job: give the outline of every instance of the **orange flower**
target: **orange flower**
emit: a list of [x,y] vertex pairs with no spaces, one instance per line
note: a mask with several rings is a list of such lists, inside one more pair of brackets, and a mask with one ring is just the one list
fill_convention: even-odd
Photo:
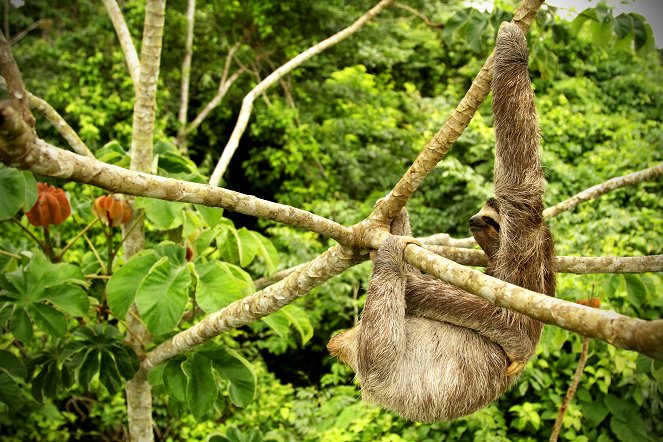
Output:
[[70,214],[70,205],[62,188],[57,188],[46,183],[37,182],[38,194],[36,203],[26,214],[29,221],[33,226],[38,226],[57,225],[63,222]]
[[96,199],[93,205],[93,211],[100,219],[103,222],[110,227],[126,223],[130,221],[132,217],[132,210],[129,204],[124,201],[116,199],[111,196],[101,196]]

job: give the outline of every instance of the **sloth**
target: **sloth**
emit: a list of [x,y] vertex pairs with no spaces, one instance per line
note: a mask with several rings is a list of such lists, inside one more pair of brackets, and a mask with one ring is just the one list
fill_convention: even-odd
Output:
[[[534,353],[542,328],[542,323],[516,312],[498,307],[483,299],[423,273],[404,261],[404,248],[413,241],[407,214],[404,209],[391,223],[391,232],[378,249],[362,315],[358,325],[333,337],[328,344],[328,351],[355,370],[364,401],[382,406],[410,420],[425,422],[447,421],[470,414],[486,406],[514,384],[527,361]],[[541,166],[538,121],[527,69],[528,51],[524,34],[516,25],[505,23],[500,29],[496,43],[493,72],[493,108],[496,137],[496,154],[493,177],[495,194],[469,222],[472,234],[489,259],[486,274],[537,292],[555,296],[554,241],[543,217],[543,194],[545,183]]]

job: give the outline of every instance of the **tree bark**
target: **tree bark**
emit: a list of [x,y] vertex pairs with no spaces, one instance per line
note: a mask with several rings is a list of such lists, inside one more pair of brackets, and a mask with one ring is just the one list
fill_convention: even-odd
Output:
[[182,64],[181,79],[181,83],[180,106],[178,116],[178,120],[179,124],[177,141],[178,146],[183,154],[187,155],[187,148],[185,132],[187,122],[187,118],[189,95],[189,88],[191,65],[193,49],[193,34],[195,19],[195,0],[188,0],[187,13],[186,12],[187,24],[186,38],[184,55]]
[[[165,15],[165,0],[148,0],[145,7],[145,16],[137,90],[134,104],[131,147],[131,170],[146,173],[151,172],[153,155],[153,142],[156,111],[156,95],[159,73]],[[144,372],[139,371],[126,385],[126,391],[128,409],[129,432],[132,441],[152,442],[154,438],[152,419],[152,400],[151,387]],[[150,341],[150,336],[140,318],[138,311],[134,303],[130,309],[127,321],[127,341],[137,352],[139,358],[145,358],[145,345]],[[130,225],[124,227],[125,238],[124,249],[127,258],[142,250],[144,245],[144,217],[134,210],[134,220]]]
[[136,94],[138,93],[138,88],[140,72],[140,64],[134,44],[123,15],[118,5],[116,0],[102,0],[114,27],[124,55],[125,60]]

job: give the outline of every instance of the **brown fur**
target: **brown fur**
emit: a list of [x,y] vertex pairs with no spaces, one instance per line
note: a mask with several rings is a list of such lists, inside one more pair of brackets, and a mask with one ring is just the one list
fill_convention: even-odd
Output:
[[[474,412],[499,397],[518,377],[506,375],[511,362],[525,362],[532,356],[539,338],[542,325],[524,315],[498,307],[483,299],[422,273],[404,261],[403,251],[408,241],[392,236],[386,239],[378,250],[360,325],[335,336],[327,345],[331,353],[350,365],[357,374],[364,399],[394,411],[408,419],[426,422],[450,420]],[[544,182],[540,161],[538,122],[527,72],[527,49],[524,35],[515,25],[504,25],[498,35],[494,65],[493,102],[497,140],[494,179],[496,196],[471,221],[473,235],[490,258],[486,273],[535,291],[554,295],[553,241],[542,215]],[[392,223],[391,232],[397,235],[411,235],[407,214],[404,210]]]

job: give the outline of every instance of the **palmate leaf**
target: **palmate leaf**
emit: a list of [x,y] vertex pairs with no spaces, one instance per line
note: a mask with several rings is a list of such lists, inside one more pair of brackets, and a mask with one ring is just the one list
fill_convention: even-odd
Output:
[[165,257],[161,257],[152,267],[141,283],[136,293],[136,305],[150,332],[156,335],[171,331],[176,326],[184,312],[188,297],[187,289],[191,279],[188,266],[176,267]]

